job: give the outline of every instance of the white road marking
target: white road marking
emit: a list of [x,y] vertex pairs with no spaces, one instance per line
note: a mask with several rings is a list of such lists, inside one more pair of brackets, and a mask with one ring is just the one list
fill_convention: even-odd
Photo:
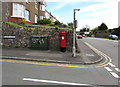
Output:
[[119,68],[115,68],[116,71],[120,72],[120,69]]
[[119,74],[117,74],[113,72],[109,72],[116,78],[120,78],[118,75]]
[[92,57],[96,55],[91,54],[86,54],[86,56],[91,56]]
[[111,65],[109,66],[116,67],[114,64],[110,63],[107,64]]
[[29,54],[24,54],[27,55],[31,55]]
[[46,80],[35,79],[29,78],[23,78],[23,81],[27,81],[38,82],[51,83],[58,84],[71,85],[80,85],[89,86],[87,85],[91,86],[88,84],[83,84],[77,83],[65,82],[56,81]]
[[106,70],[111,71],[113,71],[108,67],[104,67]]

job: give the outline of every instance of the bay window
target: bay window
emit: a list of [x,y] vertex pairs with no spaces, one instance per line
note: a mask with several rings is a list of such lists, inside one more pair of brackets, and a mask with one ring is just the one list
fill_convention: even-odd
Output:
[[27,21],[30,21],[30,11],[26,10],[25,11],[25,17]]
[[13,3],[13,12],[12,16],[15,17],[25,18],[25,6],[18,3]]

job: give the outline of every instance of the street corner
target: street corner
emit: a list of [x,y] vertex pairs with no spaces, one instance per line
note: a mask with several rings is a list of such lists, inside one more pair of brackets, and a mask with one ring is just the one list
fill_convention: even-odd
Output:
[[[23,62],[21,63],[26,63],[27,61],[31,64],[35,64],[40,65],[40,64],[44,65],[55,66],[70,67],[83,68],[95,68],[102,67],[106,66],[110,61],[111,63],[111,58],[109,57],[105,54],[98,50],[94,47],[86,42],[85,41],[85,45],[86,45],[90,48],[88,49],[93,49],[91,50],[95,52],[93,53],[83,53],[81,52],[76,54],[78,55],[74,58],[72,57],[72,53],[68,52],[63,53],[61,52],[45,51],[33,51],[25,50],[25,52],[21,50],[17,50],[19,52],[20,52],[20,55],[18,56],[16,56],[14,55],[14,51],[16,51],[16,50],[13,50],[12,49],[12,53],[10,53],[11,55],[13,53],[13,55],[11,56],[3,56],[3,58],[4,60],[2,61],[8,61],[9,58],[10,60],[13,59],[12,63],[13,62],[16,62],[16,60],[18,64],[20,60],[21,61]],[[6,52],[4,49],[4,53],[5,52],[9,53],[8,51],[10,50],[6,50]],[[20,57],[22,56],[20,56],[21,54],[25,56]]]
[[[93,64],[96,64],[98,66],[103,66],[101,67],[108,65],[108,62],[109,64],[112,60],[109,56],[102,52],[97,49],[90,44],[86,42],[84,42],[85,44],[97,54],[99,55],[99,56],[98,60],[94,61]],[[94,56],[92,55],[91,55],[89,56]]]

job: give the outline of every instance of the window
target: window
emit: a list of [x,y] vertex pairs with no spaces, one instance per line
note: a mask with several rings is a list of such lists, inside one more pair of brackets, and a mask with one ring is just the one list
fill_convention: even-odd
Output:
[[42,5],[40,5],[40,10],[42,10]]
[[27,4],[29,0],[26,0]]
[[13,3],[13,16],[17,16],[17,4],[15,3]]
[[13,3],[13,15],[11,16],[15,17],[19,17],[24,18],[25,16],[25,6],[17,3]]
[[35,23],[37,23],[38,16],[36,14],[35,17]]
[[30,21],[30,11],[26,10],[25,11],[25,17],[27,21]]
[[45,11],[45,6],[44,5],[40,5],[40,10]]
[[44,17],[45,16],[40,16],[40,19],[43,19]]

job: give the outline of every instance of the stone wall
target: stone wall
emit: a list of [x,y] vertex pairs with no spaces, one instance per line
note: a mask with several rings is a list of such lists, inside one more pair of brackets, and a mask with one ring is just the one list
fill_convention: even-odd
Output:
[[[9,25],[5,23],[3,23],[2,26],[2,32],[3,40],[2,38],[3,47],[7,47],[14,48],[14,47],[21,48],[26,48],[30,47],[30,37],[33,36],[47,36],[49,41],[49,45],[48,46],[49,50],[59,51],[60,50],[59,43],[59,35],[60,37],[59,33],[62,32],[67,32],[67,45],[66,50],[68,51],[72,51],[72,41],[73,33],[72,29],[63,29],[47,28],[35,27],[34,29],[29,27],[25,28],[16,27],[11,25]],[[4,36],[15,36],[15,38],[13,39],[5,39]]]

